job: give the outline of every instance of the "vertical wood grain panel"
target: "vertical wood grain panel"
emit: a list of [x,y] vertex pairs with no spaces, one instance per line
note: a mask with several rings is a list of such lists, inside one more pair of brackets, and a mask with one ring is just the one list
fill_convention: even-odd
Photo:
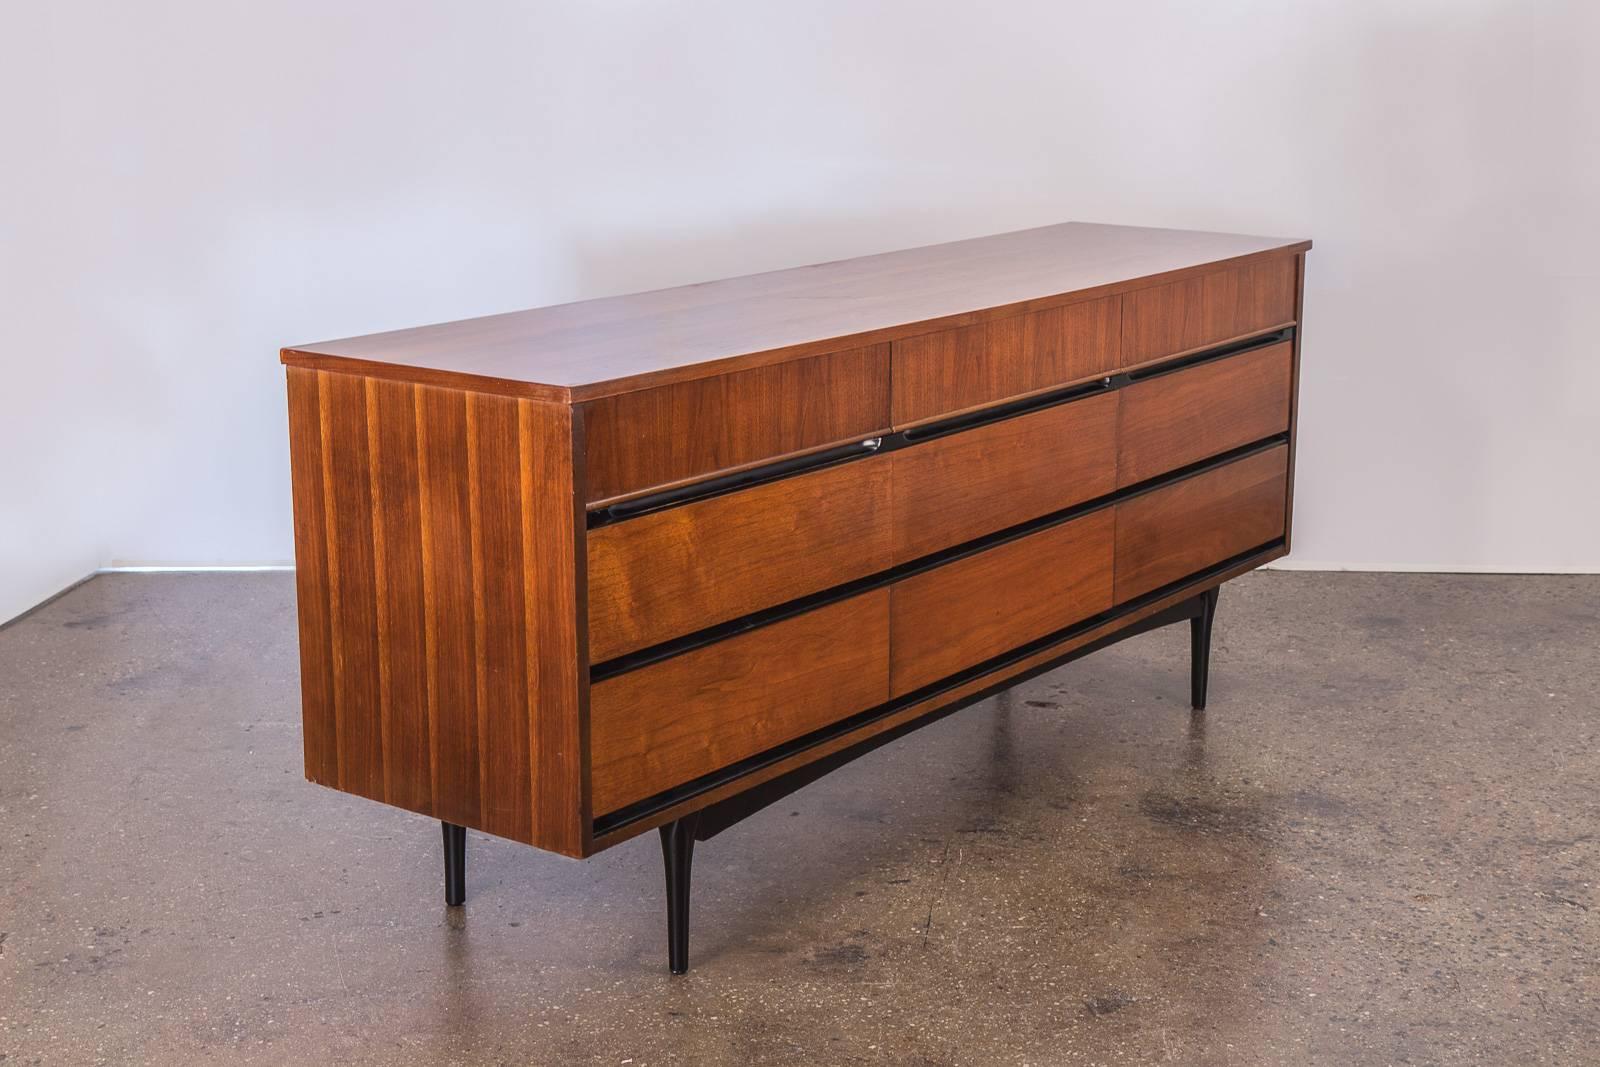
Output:
[[583,425],[569,407],[521,401],[517,409],[522,491],[523,594],[527,619],[527,699],[533,725],[529,738],[533,799],[533,839],[544,847],[571,855],[585,854],[590,846],[587,621],[582,576],[586,573],[582,486]]
[[585,639],[581,631],[582,517],[572,411],[565,406],[326,372],[290,370],[289,389],[303,665],[307,775],[315,781],[498,835],[577,856],[587,850]]
[[404,383],[368,379],[366,383],[379,612],[380,691],[383,709],[385,793],[390,803],[429,814],[433,807],[432,749],[429,726],[425,602],[423,574],[421,495],[415,389]]
[[378,618],[367,411],[363,379],[321,372],[324,492],[330,550],[334,694],[338,731],[340,788],[371,798],[384,799],[382,712],[379,687]]
[[469,393],[470,474],[472,499],[479,733],[483,827],[492,833],[525,841],[532,834],[532,802],[529,736],[530,709],[526,684],[528,668],[524,595],[522,462],[519,452],[517,400]]
[[338,787],[338,754],[332,660],[327,520],[324,489],[319,384],[317,372],[289,367],[287,377],[296,569],[296,588],[302,695],[305,774],[311,782]]
[[1123,296],[1120,365],[1127,366],[1223,342],[1295,321],[1296,257],[1281,256],[1128,293]]
[[481,826],[476,632],[469,491],[466,392],[418,386],[419,457],[425,531],[425,565],[430,734],[434,751],[435,809],[441,819],[463,825]]

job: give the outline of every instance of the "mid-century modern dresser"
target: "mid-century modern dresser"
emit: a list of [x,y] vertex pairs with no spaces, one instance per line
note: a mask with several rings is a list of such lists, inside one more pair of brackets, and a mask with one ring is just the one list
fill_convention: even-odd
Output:
[[580,858],[658,828],[667,872],[670,967],[685,969],[692,845],[853,757],[1003,688],[1135,632],[1187,619],[1192,640],[1192,702],[1204,707],[1211,620],[1220,583],[1289,551],[1304,241],[1072,223],[777,272],[285,349],[293,480],[306,774],[312,781],[434,817],[443,823],[447,902],[464,899],[464,827]]

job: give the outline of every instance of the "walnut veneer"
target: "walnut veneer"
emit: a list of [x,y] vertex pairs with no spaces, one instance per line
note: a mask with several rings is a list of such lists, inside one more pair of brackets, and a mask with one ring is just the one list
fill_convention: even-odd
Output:
[[1007,681],[1288,551],[1304,241],[1069,224],[756,276],[286,349],[307,775],[312,781],[567,855],[585,856]]

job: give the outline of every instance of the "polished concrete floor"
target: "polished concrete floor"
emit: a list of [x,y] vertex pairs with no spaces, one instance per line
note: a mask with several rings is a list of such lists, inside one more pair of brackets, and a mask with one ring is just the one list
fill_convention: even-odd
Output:
[[881,750],[699,848],[691,974],[666,976],[660,858],[653,834],[581,863],[471,834],[466,908],[444,908],[436,823],[309,785],[301,779],[292,583],[289,575],[102,576],[0,631],[0,1063],[1073,1064],[1600,1063],[1600,578],[1261,574],[1223,589],[1209,714],[1187,710],[1187,631],[1151,633],[1058,671]]

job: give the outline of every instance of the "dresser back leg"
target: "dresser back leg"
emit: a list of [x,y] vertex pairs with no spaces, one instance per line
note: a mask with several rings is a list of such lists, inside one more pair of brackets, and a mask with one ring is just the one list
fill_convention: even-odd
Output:
[[1204,710],[1206,705],[1212,629],[1220,588],[1216,587],[1201,594],[1201,612],[1190,619],[1191,641],[1191,705],[1196,710]]
[[448,906],[461,906],[465,899],[465,857],[466,831],[464,827],[446,822],[442,822],[445,880],[445,899]]
[[664,863],[667,900],[669,959],[669,971],[676,976],[686,973],[688,966],[689,922],[691,867],[699,813],[695,812],[660,827],[659,831]]

